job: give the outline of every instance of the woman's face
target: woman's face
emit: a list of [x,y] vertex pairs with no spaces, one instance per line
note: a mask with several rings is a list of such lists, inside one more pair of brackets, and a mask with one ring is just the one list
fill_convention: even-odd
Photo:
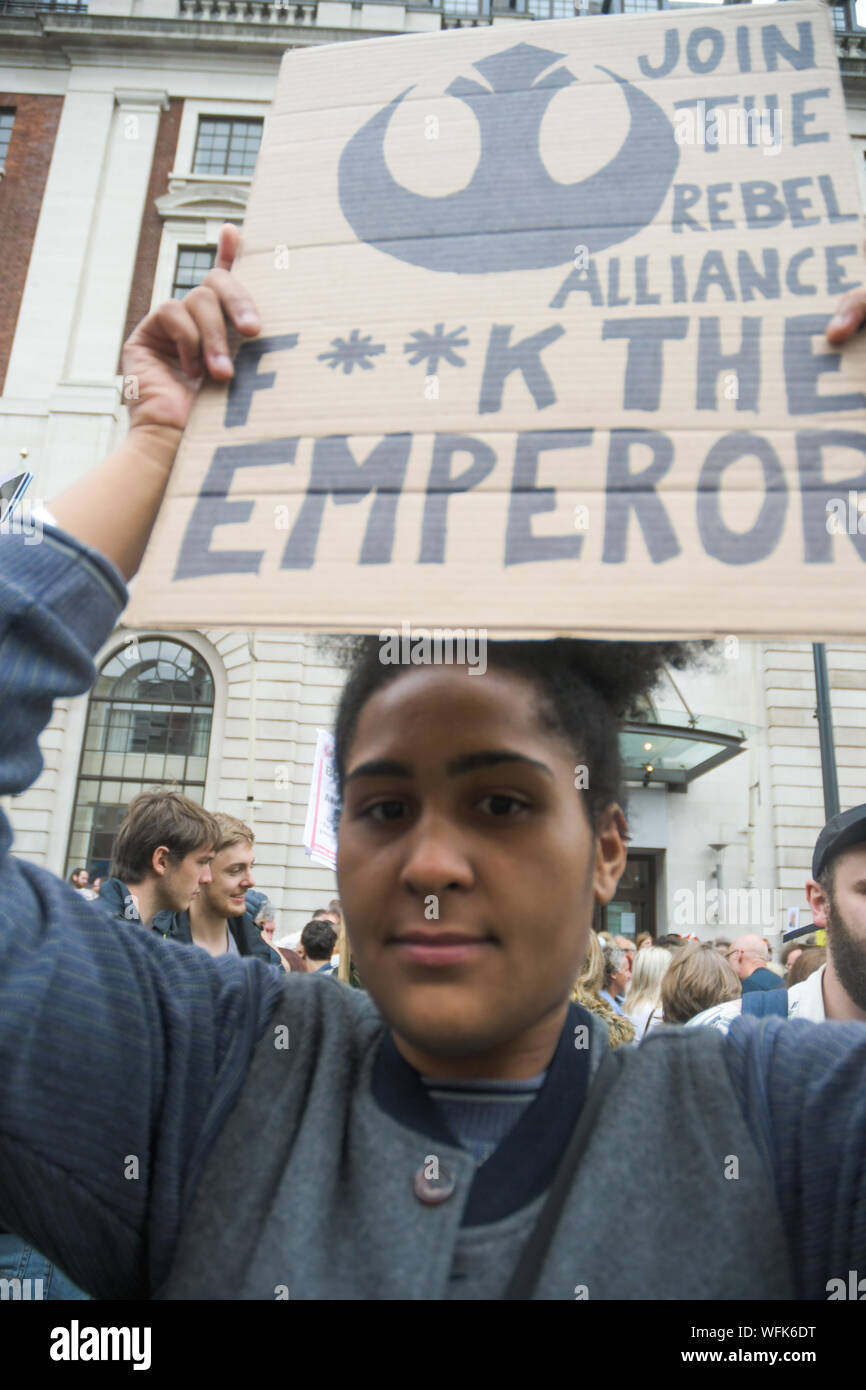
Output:
[[428,667],[406,672],[379,689],[363,707],[346,756],[344,797],[339,832],[337,871],[344,913],[359,974],[398,1037],[427,1058],[457,1059],[502,1052],[513,1056],[546,1018],[560,1027],[568,995],[583,961],[594,901],[610,901],[625,863],[624,820],[618,808],[609,808],[594,839],[575,778],[575,755],[562,737],[546,729],[538,718],[536,689],[520,676],[491,667],[484,675],[470,675],[466,667]]

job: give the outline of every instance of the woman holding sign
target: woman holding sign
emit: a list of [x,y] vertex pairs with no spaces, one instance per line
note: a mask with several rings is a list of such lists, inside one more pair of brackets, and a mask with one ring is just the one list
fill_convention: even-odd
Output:
[[[10,854],[10,827],[0,818],[0,1071],[0,1223],[32,1241],[96,1297],[241,1299],[826,1298],[831,1283],[866,1265],[866,1027],[740,1018],[725,1037],[712,1030],[660,1030],[639,1048],[610,1051],[605,1028],[568,999],[585,954],[594,904],[611,901],[626,860],[617,721],[655,682],[663,662],[685,663],[686,646],[557,641],[490,643],[483,680],[465,667],[383,665],[373,639],[359,639],[337,717],[336,758],[342,794],[337,873],[352,951],[368,993],[294,974],[278,980],[258,963],[165,944],[139,926],[120,930],[66,883]],[[115,624],[146,544],[200,377],[230,378],[226,324],[254,335],[256,310],[230,272],[238,234],[224,228],[216,267],[200,288],[150,314],[128,340],[123,371],[138,378],[127,441],[103,464],[54,503],[43,546],[26,548],[17,536],[0,540],[0,795],[23,791],[40,771],[37,737],[56,699],[83,692],[94,678],[93,655]],[[846,301],[834,336],[841,342],[866,316],[866,293]],[[641,1186],[642,1205],[627,1210],[620,1193]]]

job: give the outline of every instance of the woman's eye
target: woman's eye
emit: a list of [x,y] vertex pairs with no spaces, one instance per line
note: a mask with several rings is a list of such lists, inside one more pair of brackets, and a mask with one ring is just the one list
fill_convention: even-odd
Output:
[[499,818],[504,818],[514,816],[527,809],[527,803],[520,799],[506,794],[490,794],[482,799],[479,805],[487,809],[492,816]]
[[401,819],[405,811],[405,803],[397,800],[389,800],[376,803],[366,809],[363,814],[378,823],[393,822]]

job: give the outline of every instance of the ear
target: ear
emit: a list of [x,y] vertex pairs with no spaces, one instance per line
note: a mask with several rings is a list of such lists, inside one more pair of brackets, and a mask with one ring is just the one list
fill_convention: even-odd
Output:
[[601,815],[596,836],[596,847],[593,879],[594,895],[596,903],[607,904],[612,900],[626,864],[627,854],[627,827],[623,810],[616,804],[610,804]]
[[829,905],[829,899],[824,887],[814,879],[809,879],[806,885],[806,894],[813,918],[813,922],[816,928],[824,928],[828,925]]
[[165,875],[169,866],[170,860],[170,852],[167,846],[159,846],[153,851],[151,865],[154,873],[161,877]]

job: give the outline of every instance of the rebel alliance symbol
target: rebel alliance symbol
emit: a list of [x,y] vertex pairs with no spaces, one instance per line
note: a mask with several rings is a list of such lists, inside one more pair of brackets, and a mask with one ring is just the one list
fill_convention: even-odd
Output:
[[[340,208],[360,240],[397,259],[434,270],[475,274],[551,267],[569,263],[579,242],[593,254],[631,238],[651,222],[662,205],[679,162],[679,150],[671,123],[654,99],[605,67],[599,68],[620,85],[629,107],[630,127],[624,145],[605,167],[577,183],[563,184],[550,177],[540,158],[539,136],[542,119],[554,93],[577,80],[562,67],[537,82],[533,80],[564,55],[523,43],[473,64],[490,86],[462,77],[454,78],[446,93],[465,101],[475,114],[481,133],[481,158],[469,184],[457,193],[436,197],[415,194],[398,183],[388,169],[383,145],[393,113],[413,88],[405,89],[352,136],[340,156],[338,176]],[[589,120],[577,133],[579,139],[594,139]],[[595,86],[587,101],[596,103],[599,90]]]

